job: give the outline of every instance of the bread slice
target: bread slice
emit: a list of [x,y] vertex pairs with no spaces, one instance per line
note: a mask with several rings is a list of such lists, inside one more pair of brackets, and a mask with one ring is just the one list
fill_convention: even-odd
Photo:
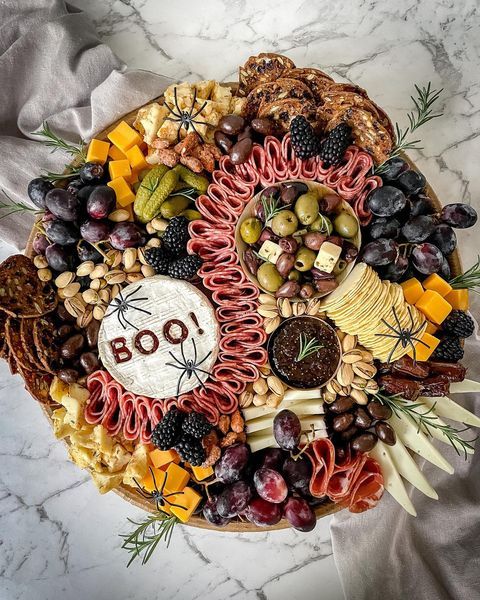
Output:
[[260,107],[268,103],[289,98],[297,99],[312,102],[313,100],[313,95],[310,89],[306,84],[299,80],[284,78],[280,78],[275,81],[258,85],[248,94],[245,108],[245,112],[248,117],[253,118],[258,114]]
[[272,120],[280,131],[285,132],[289,130],[290,123],[293,118],[298,115],[303,115],[315,128],[316,124],[316,108],[314,103],[302,100],[287,98],[288,99],[278,100],[262,105],[258,113],[258,117],[263,118],[268,118]]
[[273,53],[262,53],[257,56],[251,56],[244,65],[239,68],[239,84],[238,95],[243,96],[247,96],[257,85],[274,81],[283,76],[286,71],[295,68],[295,64],[287,57]]
[[303,82],[305,84],[310,88],[314,96],[316,102],[321,102],[322,92],[330,87],[334,83],[332,78],[322,71],[318,69],[310,68],[296,68],[284,73],[283,77],[292,79],[296,79]]

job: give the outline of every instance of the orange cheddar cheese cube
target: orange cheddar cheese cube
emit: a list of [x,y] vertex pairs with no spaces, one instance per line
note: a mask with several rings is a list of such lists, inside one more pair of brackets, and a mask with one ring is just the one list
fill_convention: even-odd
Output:
[[180,491],[182,491],[187,484],[190,478],[189,473],[184,469],[178,465],[172,462],[168,466],[165,472],[166,478],[165,488],[168,492],[173,493]]
[[122,177],[119,177],[107,183],[107,185],[115,191],[117,204],[118,205],[123,208],[132,203],[135,199],[135,195],[126,180]]
[[424,333],[422,337],[420,338],[421,342],[415,342],[415,353],[411,348],[408,352],[408,356],[418,361],[427,361],[430,357],[433,352],[440,342],[440,340],[428,333]]
[[157,448],[149,453],[149,456],[152,463],[156,468],[160,468],[163,466],[174,462],[178,464],[180,460],[178,453],[173,449],[165,451],[161,451],[161,450]]
[[406,302],[410,304],[415,304],[420,298],[424,291],[423,287],[419,280],[415,278],[412,278],[400,284],[402,288]]
[[433,273],[426,278],[423,282],[423,286],[426,291],[427,289],[437,291],[444,298],[452,289],[449,283],[437,274]]
[[138,173],[140,173],[136,170],[132,170],[130,176],[126,177],[127,182],[132,186],[139,181]]
[[452,310],[452,306],[436,291],[432,290],[426,290],[415,304],[415,305],[427,318],[435,324],[440,325]]
[[452,289],[445,297],[445,299],[453,308],[458,310],[467,311],[469,307],[468,289]]
[[189,487],[185,487],[181,492],[170,497],[168,499],[171,504],[169,508],[171,513],[177,517],[180,521],[184,523],[188,521],[194,511],[197,507],[201,500],[201,495],[199,494],[193,489]]
[[140,145],[143,141],[140,135],[131,127],[125,121],[121,121],[107,136],[110,141],[120,150],[124,153],[135,145]]
[[157,490],[155,489],[161,490],[165,480],[166,476],[166,472],[159,469],[150,467],[147,472],[145,476],[140,482],[140,484],[146,491],[151,492]]
[[129,162],[127,159],[121,159],[123,160],[110,161],[108,166],[109,170],[110,179],[113,180],[122,177],[126,179],[131,177],[131,170]]
[[438,332],[438,326],[434,324],[429,321],[427,321],[427,327],[425,328],[425,332],[430,334],[432,335],[436,333],[437,330]]
[[149,166],[142,151],[139,146],[135,145],[124,153],[129,161],[131,168],[138,171],[149,168]]
[[214,471],[212,467],[211,466],[207,467],[195,466],[196,467],[192,467],[192,472],[195,477],[198,481],[202,481],[213,475]]
[[91,162],[97,163],[103,165],[107,160],[110,147],[110,143],[103,141],[93,138],[88,147],[86,161]]
[[112,160],[121,160],[126,159],[126,155],[120,150],[115,146],[112,143],[109,150],[108,155]]

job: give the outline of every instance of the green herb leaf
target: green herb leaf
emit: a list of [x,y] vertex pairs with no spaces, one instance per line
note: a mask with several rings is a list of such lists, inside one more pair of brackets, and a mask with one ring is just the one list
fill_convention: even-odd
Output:
[[469,289],[476,293],[480,293],[480,290],[474,289],[480,287],[480,255],[477,256],[477,261],[475,264],[462,274],[457,276],[450,279],[449,282],[453,289]]
[[194,200],[198,197],[198,193],[196,189],[192,187],[187,187],[189,188],[185,188],[172,192],[169,197],[178,196],[182,196],[190,200]]
[[121,534],[120,537],[124,540],[121,547],[132,555],[127,565],[128,568],[136,558],[142,557],[142,565],[146,564],[153,554],[160,541],[164,540],[167,547],[169,546],[175,525],[180,521],[176,516],[159,513],[148,516],[143,522],[137,522],[131,519],[127,520],[137,527],[129,534]]
[[[44,211],[39,210],[35,207],[30,206],[25,204],[21,202],[16,202],[10,198],[10,196],[2,188],[3,195],[7,198],[8,202],[0,201],[0,220],[14,214],[19,213],[29,212],[35,214],[40,214]],[[4,210],[8,212],[3,213]]]
[[85,141],[80,140],[79,144],[72,144],[65,141],[56,135],[50,128],[47,122],[44,120],[41,131],[37,132],[32,132],[32,135],[40,136],[46,139],[41,142],[45,145],[52,148],[52,153],[60,149],[64,151],[84,163],[86,159]]
[[279,212],[289,207],[280,205],[280,200],[275,198],[271,195],[267,197],[262,196],[261,201],[264,213],[264,221],[266,226]]
[[308,339],[306,333],[300,333],[300,345],[298,354],[295,360],[299,362],[303,360],[311,355],[315,353],[319,350],[324,347],[315,337]]

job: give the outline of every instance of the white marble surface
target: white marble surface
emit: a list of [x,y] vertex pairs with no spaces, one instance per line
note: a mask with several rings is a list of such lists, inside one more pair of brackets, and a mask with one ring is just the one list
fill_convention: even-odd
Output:
[[[252,53],[271,50],[287,53],[299,65],[321,66],[337,78],[354,81],[367,88],[374,99],[400,121],[410,107],[409,96],[415,81],[445,88],[443,108],[446,115],[422,129],[424,150],[413,155],[444,203],[461,200],[476,203],[480,195],[480,176],[477,164],[480,153],[480,91],[477,77],[480,46],[476,0],[424,2],[409,0],[335,3],[325,0],[306,2],[302,0],[209,0],[202,2],[143,0],[73,0],[73,4],[90,14],[102,38],[132,67],[150,69],[178,79],[212,78],[234,80],[237,66]],[[132,565],[127,572],[117,534],[126,530],[126,517],[140,517],[140,513],[113,494],[100,497],[86,475],[66,460],[65,446],[55,440],[40,410],[24,390],[19,377],[11,377],[3,360],[0,364],[0,600],[62,598],[66,600],[152,598],[225,600],[342,599],[343,595],[334,564],[329,533],[329,519],[321,520],[314,532],[304,535],[291,531],[242,535],[214,533],[179,527],[168,551],[162,548],[146,567]],[[461,237],[464,262],[470,265],[478,249],[473,233],[465,232]],[[1,259],[11,251],[4,244],[0,249]]]

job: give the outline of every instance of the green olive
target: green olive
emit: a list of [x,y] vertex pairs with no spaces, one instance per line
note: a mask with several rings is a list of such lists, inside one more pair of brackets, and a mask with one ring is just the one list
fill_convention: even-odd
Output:
[[294,269],[288,274],[288,280],[295,281],[299,281],[301,277],[301,273],[298,270]]
[[315,220],[308,228],[312,231],[324,233],[330,235],[333,230],[333,226],[329,218],[321,214],[320,214]]
[[333,274],[335,275],[339,275],[342,271],[343,272],[347,265],[346,261],[342,259],[339,259],[336,264],[333,270]]
[[339,235],[345,238],[353,238],[357,234],[358,230],[358,222],[354,216],[342,210],[335,218],[333,224],[336,231]]
[[257,277],[259,285],[265,290],[269,292],[276,292],[280,287],[283,283],[283,279],[276,268],[274,264],[267,262],[261,264],[257,272]]
[[317,253],[305,247],[301,247],[296,254],[296,258],[294,266],[298,271],[302,272],[309,271],[314,265],[316,259]]
[[311,191],[301,195],[297,200],[295,204],[295,213],[297,216],[300,223],[304,225],[311,225],[317,218],[319,213],[318,196],[316,192]]
[[190,202],[188,198],[178,195],[172,195],[166,200],[162,204],[160,208],[160,213],[163,218],[170,219],[178,215],[187,208]]
[[244,242],[248,244],[255,244],[261,236],[263,226],[261,221],[254,217],[250,217],[243,221],[240,227],[240,234]]
[[289,210],[282,210],[276,214],[271,223],[271,228],[275,234],[281,237],[285,237],[291,235],[297,231],[298,225],[298,220],[296,214]]

